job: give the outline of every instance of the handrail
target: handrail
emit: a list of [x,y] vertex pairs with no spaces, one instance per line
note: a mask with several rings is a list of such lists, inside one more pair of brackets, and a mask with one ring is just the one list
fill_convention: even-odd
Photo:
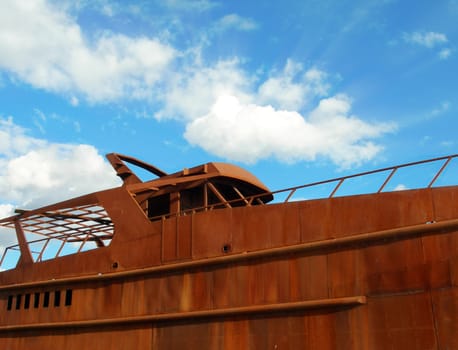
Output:
[[[433,178],[426,188],[431,188],[446,168],[450,163],[452,159],[458,158],[458,154],[452,155],[413,162],[395,166],[387,167],[375,170],[345,176],[316,182],[272,192],[270,193],[275,194],[285,192],[295,192],[299,189],[337,182],[337,184],[331,192],[328,198],[334,197],[337,191],[346,180],[384,172],[391,171],[386,178],[382,185],[373,193],[379,193],[383,191],[396,172],[400,169],[428,163],[432,163],[440,161],[444,161],[444,163],[434,176]],[[291,196],[288,196],[286,202],[290,200]]]
[[[412,167],[420,165],[442,161],[445,161],[437,172],[436,172],[426,188],[431,188],[437,181],[447,167],[448,167],[452,160],[458,158],[458,154],[454,154],[452,155],[440,157],[393,166],[359,173],[320,181],[274,191],[245,197],[248,202],[246,206],[250,206],[253,200],[257,199],[269,194],[274,195],[284,193],[286,194],[286,198],[283,202],[284,204],[293,200],[293,196],[298,190],[326,184],[337,183],[332,189],[329,195],[322,198],[333,198],[341,187],[344,182],[350,179],[359,178],[378,173],[389,172],[382,184],[373,193],[381,193],[386,187],[392,179],[394,174],[400,169]],[[154,219],[159,219],[162,217],[169,217],[177,215],[188,215],[196,212],[210,210],[222,204],[228,205],[226,204],[240,203],[240,199],[235,199],[221,203],[215,203],[211,205],[185,210],[178,213],[172,213],[168,215],[164,215],[153,218]],[[458,173],[457,175],[457,185],[458,183]]]

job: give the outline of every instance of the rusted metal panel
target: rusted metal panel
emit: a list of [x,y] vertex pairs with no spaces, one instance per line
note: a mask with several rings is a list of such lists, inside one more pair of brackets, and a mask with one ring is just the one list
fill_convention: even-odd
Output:
[[151,235],[119,245],[112,250],[111,259],[107,267],[102,270],[108,272],[114,272],[121,270],[151,266],[159,265],[161,261],[161,234],[152,234]]
[[456,287],[458,287],[458,255],[455,255],[451,257],[449,261],[450,268],[450,272],[451,278],[450,276],[451,282],[451,286]]
[[361,292],[361,274],[360,257],[359,259],[360,252],[357,250],[346,250],[341,252],[329,253],[327,261],[327,271],[328,291],[329,297],[339,297],[355,295],[359,295]]
[[190,216],[179,216],[173,217],[167,220],[162,220],[162,261],[165,262],[187,259],[191,258],[192,252],[192,230],[193,216],[189,215]]
[[248,325],[249,321],[245,319],[235,320],[230,320],[227,322],[222,322],[223,332],[223,342],[220,348],[227,349],[243,349],[248,348],[249,332]]
[[265,236],[265,242],[270,247],[274,247],[295,244],[300,242],[300,237],[299,214],[298,204],[293,202],[294,203],[280,204],[275,204],[268,206],[256,207],[251,210],[255,211],[254,215],[264,219],[264,224],[256,223],[252,224],[253,226],[246,227],[247,234],[251,234],[257,237],[261,235]]
[[178,228],[177,233],[177,258],[180,260],[184,260],[192,258],[192,234],[193,220],[193,216],[177,216],[177,224]]
[[122,292],[121,299],[119,300],[121,308],[121,316],[126,317],[132,315],[141,315],[145,313],[146,298],[145,293],[145,284],[144,280],[136,280],[132,281],[127,281],[122,284]]
[[183,293],[184,275],[182,274],[167,274],[169,275],[164,275],[158,280],[159,284],[160,296],[158,300],[160,308],[160,313],[169,312],[177,312],[186,307],[189,303],[189,296]]
[[243,211],[239,208],[233,209],[233,222],[234,228],[233,232],[234,238],[234,245],[237,251],[251,251],[266,248],[269,246],[269,237],[267,233],[270,227],[267,222],[265,215],[258,215],[259,211],[263,214],[262,208],[254,207],[250,207]]
[[385,349],[389,348],[396,349],[406,348],[425,349],[436,349],[437,347],[432,310],[431,299],[429,293],[418,293],[418,294],[394,296],[387,296],[374,298],[368,300],[368,315],[370,338],[369,349]]
[[162,226],[162,261],[165,262],[172,261],[176,260],[178,256],[177,247],[177,240],[178,218],[175,217],[168,220],[161,220]]
[[212,293],[209,293],[213,284],[212,279],[212,274],[207,272],[197,272],[190,274],[184,274],[183,279],[183,283],[181,291],[181,296],[180,311],[185,311],[204,310],[212,308]]
[[330,216],[331,204],[329,200],[318,200],[303,201],[298,203],[299,208],[299,212],[301,236],[301,242],[309,242],[322,240],[331,238],[334,234],[331,225],[331,221],[327,220]]
[[290,293],[293,300],[308,300],[319,299],[328,297],[328,260],[326,255],[314,255],[307,257],[301,257],[290,259]]
[[[132,347],[139,349],[146,349],[151,348],[151,328],[141,329],[131,329],[125,328],[123,329],[111,329],[105,330],[82,332],[75,331],[70,333],[66,332],[56,331],[47,333],[39,332],[30,332],[25,334],[19,338],[12,338],[10,342],[5,342],[0,338],[0,343],[4,349],[34,349],[38,350],[55,349],[77,350],[82,348],[89,349],[128,349]],[[113,338],[113,334],[119,335]]]
[[436,334],[438,341],[438,349],[454,349],[458,348],[458,292],[457,287],[453,289],[443,290],[438,290],[431,292],[432,296],[433,310],[435,318]]
[[220,211],[216,210],[203,213],[198,213],[194,215],[192,225],[192,258],[197,259],[221,255],[224,254],[223,247],[228,244],[231,245],[232,239],[231,224],[232,210],[230,209]]
[[212,283],[211,290],[218,290],[220,293],[213,293],[213,308],[225,308],[231,305],[240,306],[240,303],[238,303],[234,300],[232,291],[237,288],[238,289],[239,284],[234,278],[234,268],[231,266],[225,266],[215,271],[212,272]]
[[367,292],[376,294],[381,293],[396,292],[404,290],[408,288],[413,289],[421,288],[425,286],[416,285],[416,279],[423,263],[423,254],[421,240],[405,240],[379,245],[372,246],[367,248],[362,252],[363,264],[367,276],[368,286]]
[[264,286],[264,297],[263,302],[267,304],[273,303],[284,302],[288,301],[290,297],[290,287],[289,262],[286,260],[280,260],[278,261],[266,261],[262,266],[262,273],[265,277],[263,282]]
[[458,217],[458,189],[455,185],[454,187],[444,187],[436,188],[432,189],[433,203],[435,211],[435,215],[434,220],[441,221],[449,219]]

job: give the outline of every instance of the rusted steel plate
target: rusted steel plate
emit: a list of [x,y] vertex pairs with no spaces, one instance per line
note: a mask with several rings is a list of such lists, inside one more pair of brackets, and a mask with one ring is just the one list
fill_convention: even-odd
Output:
[[456,288],[445,290],[437,290],[431,293],[432,297],[433,307],[435,319],[435,325],[437,328],[436,332],[438,340],[438,349],[454,349],[458,348],[458,288]]

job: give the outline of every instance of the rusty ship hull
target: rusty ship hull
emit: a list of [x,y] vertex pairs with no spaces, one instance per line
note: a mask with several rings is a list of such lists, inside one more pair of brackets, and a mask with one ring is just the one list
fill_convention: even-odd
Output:
[[[134,180],[117,166],[125,185],[31,211],[25,211],[2,221],[6,226],[15,227],[20,255],[16,267],[0,273],[0,349],[127,349],[457,349],[458,342],[458,186],[432,187],[401,191],[383,192],[268,204],[270,193],[261,191],[262,185],[255,183],[257,193],[237,197],[237,205],[230,205],[234,198],[221,204],[226,193],[221,186],[210,203],[198,196],[199,207],[183,212],[184,202],[174,201],[177,192],[202,186],[205,195],[210,177],[202,176],[205,169],[184,170],[179,177],[198,177],[190,182],[173,180],[173,186],[163,187]],[[82,216],[89,217],[98,224],[113,227],[97,237],[86,233],[82,241],[110,241],[93,249],[48,259],[36,257],[27,244],[27,229],[52,230],[49,219],[71,222],[66,227],[74,231],[76,223]],[[163,207],[164,193],[169,199],[166,212],[151,220],[145,198]],[[94,204],[104,209],[103,218],[83,210]],[[250,180],[238,173],[237,184],[243,178],[245,186]],[[63,211],[62,208],[78,208],[79,213]],[[67,243],[83,237],[73,233]],[[256,206],[252,198],[262,198]],[[162,175],[158,180],[165,181],[168,175]]]

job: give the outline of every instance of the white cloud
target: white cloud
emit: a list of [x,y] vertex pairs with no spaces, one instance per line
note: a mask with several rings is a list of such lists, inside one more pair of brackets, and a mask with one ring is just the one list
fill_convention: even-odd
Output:
[[70,99],[70,104],[75,107],[79,105],[79,99],[77,97],[73,96],[71,96]]
[[312,98],[319,96],[325,96],[330,86],[326,81],[326,73],[316,68],[312,68],[304,72],[304,69],[302,65],[292,60],[288,60],[284,68],[281,72],[273,72],[269,78],[265,82],[261,84],[258,90],[258,100],[262,103],[271,104],[275,107],[282,109],[299,110],[309,103]]
[[219,31],[224,31],[228,29],[234,29],[242,31],[249,31],[257,29],[257,23],[252,19],[243,17],[233,13],[233,14],[226,15],[219,20],[216,25],[215,29]]
[[156,114],[157,119],[165,119],[169,118],[189,120],[193,120],[207,113],[218,97],[225,95],[233,95],[245,103],[256,103],[262,105],[271,105],[279,109],[298,110],[308,105],[313,98],[325,96],[330,87],[326,79],[328,74],[316,68],[304,69],[302,65],[292,60],[288,60],[282,70],[269,72],[269,77],[256,88],[255,84],[259,79],[255,76],[249,76],[241,67],[241,63],[239,59],[222,60],[211,66],[205,66],[197,59],[190,64],[184,66],[180,72],[171,76],[162,99],[165,107]]
[[452,53],[452,50],[448,48],[444,48],[446,49],[442,49],[439,53],[439,55],[438,53],[440,59],[444,60],[449,58]]
[[456,141],[452,140],[445,140],[447,141],[442,141],[440,144],[441,146],[449,148],[454,148],[456,143]]
[[[46,143],[46,141],[38,139],[33,138],[26,136],[24,130],[20,127],[14,124],[12,117],[4,118],[0,118],[0,165],[2,165],[5,158],[9,159],[15,157],[28,151],[32,149],[37,148],[43,147]],[[1,172],[1,166],[0,169]]]
[[249,93],[252,83],[252,79],[239,66],[239,61],[235,59],[218,61],[215,65],[207,67],[196,61],[182,68],[181,72],[170,77],[164,94],[162,98],[164,104],[164,108],[154,115],[159,119],[177,119],[192,120],[208,113],[209,108],[220,95],[233,94],[244,100],[250,99]]
[[408,190],[408,187],[406,185],[402,184],[398,184],[393,190],[394,191],[401,191]]
[[8,217],[9,216],[13,215],[14,211],[14,206],[11,204],[0,204],[0,218]]
[[70,95],[73,104],[75,95],[81,95],[91,102],[103,101],[124,98],[147,98],[157,82],[161,80],[163,73],[176,54],[174,49],[155,38],[141,37],[135,38],[107,32],[99,34],[93,43],[87,41],[75,19],[62,10],[43,0],[20,2],[12,0],[7,0],[2,3],[0,15],[0,68],[9,72],[23,81],[36,87],[51,91]]
[[165,0],[161,3],[165,6],[175,10],[190,11],[204,12],[218,6],[218,2],[207,0],[195,0],[191,1],[185,0]]
[[[4,252],[4,249],[7,247],[17,243],[16,234],[15,236],[14,230],[0,226],[0,258]],[[14,215],[14,206],[10,204],[0,204],[0,219],[8,217]]]
[[109,17],[113,17],[116,11],[115,10],[113,4],[109,4],[107,3],[102,5],[101,11],[104,15]]
[[438,54],[439,59],[444,60],[448,59],[451,55],[453,51],[450,47],[445,47],[449,40],[444,33],[432,32],[420,32],[416,32],[408,33],[403,33],[403,40],[408,43],[415,45],[421,46],[430,49],[438,49],[437,56]]
[[406,42],[415,44],[429,48],[432,48],[436,46],[441,45],[448,42],[446,35],[442,33],[432,32],[414,32],[412,33],[404,33],[403,38]]
[[[374,158],[384,148],[372,140],[394,129],[394,125],[369,123],[350,114],[351,102],[345,95],[326,97],[330,88],[326,73],[316,68],[305,69],[302,65],[289,59],[282,70],[270,72],[265,82],[247,75],[237,60],[218,62],[214,67],[206,67],[196,64],[170,81],[169,91],[163,96],[164,108],[155,116],[159,119],[174,118],[182,120],[186,125],[184,137],[189,143],[200,147],[208,152],[230,160],[251,163],[270,157],[274,157],[283,162],[312,161],[318,156],[326,157],[341,167],[349,167]],[[299,111],[313,111],[301,115]],[[317,99],[322,99],[316,106]]]
[[[163,107],[154,114],[157,119],[178,119],[186,124],[186,140],[210,152],[229,159],[252,162],[272,155],[282,161],[312,160],[317,156],[325,156],[343,167],[373,158],[382,148],[371,140],[392,129],[384,124],[370,124],[349,114],[351,103],[344,95],[329,96],[330,86],[327,73],[314,67],[306,69],[298,62],[288,59],[283,69],[269,71],[265,80],[260,79],[260,74],[249,74],[242,66],[243,62],[240,58],[222,59],[213,64],[203,63],[201,48],[195,47],[181,53],[157,39],[148,37],[134,37],[108,32],[99,32],[91,38],[85,37],[76,19],[53,3],[40,0],[25,2],[6,0],[0,13],[0,68],[13,77],[39,88],[65,95],[71,105],[77,106],[81,101],[108,102],[124,98],[146,100],[153,99]],[[64,176],[55,164],[59,159],[64,159],[65,166],[73,172],[72,159],[79,157],[79,147],[89,147],[85,152],[92,155],[95,162],[97,151],[89,146],[51,144],[45,141],[28,137],[9,119],[0,121],[6,127],[0,131],[7,136],[0,138],[1,165],[0,182],[8,176],[7,169],[41,163],[49,165],[45,172],[37,172],[42,184],[50,183]],[[224,16],[219,23],[223,28],[254,29],[255,23],[236,14]],[[185,9],[191,5],[179,0],[172,0],[164,5]],[[216,4],[208,1],[198,1],[193,11],[203,10]],[[25,202],[22,192],[3,189],[15,200]],[[172,64],[180,69],[172,70]],[[425,42],[441,40],[436,38]],[[19,137],[11,137],[15,132]]]
[[281,161],[288,161],[313,160],[320,155],[329,158],[336,164],[343,168],[358,164],[364,161],[371,159],[381,150],[381,146],[375,144],[369,140],[379,136],[386,132],[392,131],[394,126],[386,124],[369,124],[356,117],[349,114],[351,105],[349,100],[344,94],[322,100],[306,119],[298,113],[282,110],[277,110],[270,106],[259,106],[252,104],[243,104],[237,97],[226,95],[219,98],[208,114],[194,120],[187,125],[185,137],[191,144],[197,145],[210,152],[222,157],[241,162],[251,163],[267,157],[275,157]]
[[35,207],[94,191],[119,185],[119,183],[111,167],[98,153],[94,147],[87,145],[77,145],[52,143],[28,136],[24,129],[14,124],[12,118],[4,119],[0,117],[0,140],[7,140],[4,146],[0,148],[0,195],[2,208],[8,208],[12,205],[24,207]]
[[450,106],[450,102],[446,101],[445,101],[441,103],[440,106],[434,109],[430,112],[430,116],[434,117],[442,114],[447,112],[449,110]]

